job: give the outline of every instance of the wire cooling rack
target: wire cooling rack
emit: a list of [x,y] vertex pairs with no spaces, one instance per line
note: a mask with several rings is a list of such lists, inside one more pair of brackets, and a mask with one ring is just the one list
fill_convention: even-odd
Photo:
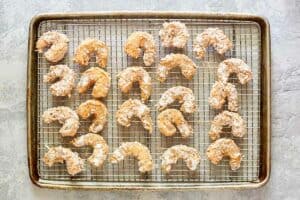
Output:
[[[190,34],[189,42],[183,50],[163,48],[158,35],[163,22],[176,20],[152,19],[69,19],[65,20],[50,20],[42,21],[38,29],[38,37],[47,31],[56,30],[66,34],[70,40],[68,55],[59,63],[66,64],[78,74],[77,83],[82,72],[89,68],[79,66],[72,61],[74,51],[81,41],[87,38],[96,38],[106,42],[110,50],[108,64],[106,70],[110,73],[112,80],[110,92],[107,98],[103,100],[109,111],[109,121],[101,134],[108,142],[111,153],[124,141],[138,141],[149,147],[156,167],[151,173],[142,175],[138,172],[137,161],[130,157],[116,165],[111,165],[107,161],[101,169],[96,169],[87,164],[84,171],[74,177],[69,177],[64,164],[56,164],[52,167],[46,167],[41,159],[47,151],[47,147],[60,145],[71,148],[83,158],[90,157],[92,149],[88,147],[75,148],[69,143],[72,138],[62,138],[58,131],[61,126],[57,123],[48,124],[42,123],[41,116],[46,109],[56,106],[68,106],[75,110],[83,102],[92,98],[90,89],[86,94],[79,94],[74,90],[71,98],[60,98],[51,96],[49,85],[43,83],[43,76],[48,72],[50,64],[42,54],[38,54],[38,133],[37,137],[38,153],[37,167],[40,178],[44,180],[68,181],[103,182],[115,183],[126,182],[136,183],[149,182],[161,183],[166,182],[183,183],[205,183],[216,182],[220,183],[233,182],[253,182],[258,181],[259,174],[260,124],[260,79],[261,65],[260,60],[261,31],[259,25],[253,22],[226,20],[176,19],[186,24]],[[216,79],[216,69],[219,62],[230,57],[240,58],[250,65],[253,73],[253,80],[246,85],[241,86],[233,76],[229,80],[236,85],[239,96],[240,114],[246,122],[247,128],[247,135],[241,139],[233,138],[241,149],[244,158],[238,171],[231,171],[228,164],[228,159],[224,159],[218,166],[212,165],[206,157],[205,152],[210,143],[208,132],[210,128],[210,123],[216,114],[220,112],[209,107],[208,99],[211,88]],[[147,104],[151,108],[152,118],[155,125],[153,134],[149,136],[138,120],[134,119],[131,127],[125,128],[118,125],[115,118],[118,107],[128,98],[140,98],[140,93],[137,86],[128,95],[124,95],[118,90],[116,74],[129,66],[144,66],[141,58],[136,60],[128,57],[123,50],[123,45],[130,34],[135,31],[145,31],[153,35],[156,43],[157,53],[155,63],[152,67],[145,67],[152,77],[153,91],[151,97]],[[165,137],[160,134],[156,125],[156,121],[158,113],[155,106],[162,93],[169,88],[178,85],[189,87],[194,91],[198,107],[197,112],[185,116],[194,131],[193,136],[183,140],[178,133],[173,137]],[[196,35],[209,27],[217,27],[223,30],[233,43],[235,47],[223,56],[217,55],[210,47],[203,61],[197,60],[192,50]],[[179,161],[177,165],[173,166],[171,173],[167,176],[160,170],[160,156],[165,149],[175,144],[185,144],[198,149],[201,155],[201,162],[195,172],[189,172],[183,162]],[[199,67],[196,75],[190,82],[184,79],[178,69],[171,72],[165,83],[159,83],[156,79],[156,66],[161,58],[172,52],[187,54]],[[80,120],[81,125],[77,137],[87,133],[90,120]],[[230,130],[225,128],[224,136],[232,138]],[[88,67],[96,66],[94,56]]]

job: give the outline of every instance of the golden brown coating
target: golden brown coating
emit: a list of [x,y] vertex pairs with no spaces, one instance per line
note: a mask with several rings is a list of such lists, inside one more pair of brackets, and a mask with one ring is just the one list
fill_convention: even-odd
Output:
[[49,49],[44,53],[45,58],[50,62],[56,63],[63,59],[68,50],[68,44],[69,40],[65,34],[60,33],[56,31],[49,31],[45,33],[38,39],[38,40],[36,44],[36,48],[39,53],[43,53],[45,49]]
[[93,148],[93,152],[91,156],[88,159],[88,161],[92,166],[97,167],[101,167],[106,159],[109,152],[109,148],[106,141],[105,142],[104,138],[97,134],[92,133],[88,133],[88,134],[83,135],[74,139],[71,143],[76,147],[90,146]]
[[142,173],[148,172],[152,171],[153,167],[153,163],[151,155],[149,149],[144,145],[138,142],[125,142],[121,144],[121,146],[114,151],[113,154],[109,159],[111,163],[115,164],[125,159],[125,157],[130,156],[134,156],[138,161],[139,171]]
[[92,124],[90,125],[89,130],[89,131],[93,133],[97,133],[103,130],[105,123],[106,125],[108,114],[108,112],[106,107],[101,101],[97,100],[87,100],[87,101],[81,104],[80,105],[77,110],[78,115],[82,118],[85,119],[86,119],[91,116],[93,116]]
[[217,140],[211,144],[209,146],[207,149],[206,154],[208,158],[213,164],[217,165],[223,158],[225,156],[229,157],[230,161],[229,162],[230,165],[232,170],[236,170],[241,167],[240,166],[242,158],[242,153],[241,155],[240,149],[232,139],[224,138],[222,138]]
[[186,44],[189,37],[189,34],[187,28],[184,23],[178,22],[179,21],[176,21],[172,22],[167,22],[163,23],[163,28],[159,31],[159,35],[161,39],[163,47],[169,47],[184,48],[184,47]]
[[241,84],[244,84],[248,82],[252,79],[252,73],[250,68],[243,60],[235,58],[231,58],[225,60],[219,64],[217,72],[218,80],[226,83],[228,80],[229,76],[233,73],[235,73],[237,76]]
[[168,105],[173,103],[175,100],[179,100],[177,101],[182,104],[180,108],[181,111],[185,113],[191,113],[195,112],[196,108],[196,103],[194,95],[192,90],[189,88],[181,86],[177,86],[170,88],[162,94],[161,98],[160,99],[156,105],[159,111],[161,111],[165,109]]
[[223,112],[215,116],[214,120],[212,122],[211,127],[209,133],[210,138],[213,140],[219,139],[222,132],[223,125],[224,126],[230,126],[232,129],[232,135],[236,136],[237,137],[243,137],[246,133],[246,126],[245,122],[241,116],[237,113],[228,111],[223,111]]
[[147,66],[151,66],[154,61],[156,53],[155,44],[153,37],[149,34],[150,33],[137,31],[138,32],[133,32],[128,38],[126,42],[124,47],[124,51],[130,56],[136,59],[141,56],[140,55],[144,49],[144,53],[143,57],[144,63]]
[[63,137],[68,136],[73,136],[76,134],[79,127],[79,118],[75,111],[74,112],[71,108],[63,106],[58,106],[60,107],[55,107],[47,109],[43,114],[42,117],[43,121],[48,124],[51,123],[55,121],[57,121],[61,124],[63,124],[59,131]]
[[97,67],[91,67],[83,73],[77,86],[77,89],[79,93],[83,93],[87,91],[89,88],[93,86],[92,95],[95,98],[100,98],[105,97],[108,95],[111,84],[111,78],[109,74],[102,69]]
[[100,40],[96,39],[92,39],[88,38],[81,42],[79,46],[76,49],[74,59],[75,62],[82,66],[88,66],[89,61],[92,55],[95,54],[96,56],[96,63],[98,63],[99,67],[105,68],[107,64],[108,56],[108,48],[104,42]]
[[75,79],[76,77],[74,71],[65,65],[56,65],[54,66],[50,66],[49,72],[45,75],[43,77],[43,82],[48,83],[54,83],[50,86],[50,90],[53,96],[66,96],[70,97],[71,95],[72,89],[74,88],[75,84]]
[[227,98],[228,102],[228,109],[231,111],[238,111],[238,94],[236,88],[233,84],[229,83],[223,83],[219,81],[216,81],[213,86],[211,90],[209,99],[209,103],[213,108],[217,109],[221,109],[224,104],[225,104]]
[[201,34],[198,34],[195,41],[195,45],[193,51],[196,52],[197,58],[202,59],[204,58],[206,52],[206,48],[211,45],[218,53],[222,55],[223,54],[231,49],[232,49],[233,45],[229,38],[225,35],[223,31],[218,28],[209,28],[204,30]]
[[183,115],[179,110],[175,109],[166,109],[159,114],[157,118],[157,122],[158,128],[161,133],[166,136],[173,136],[176,132],[177,130],[178,129],[183,138],[185,138],[191,135],[193,131],[191,127],[186,120],[185,120]]
[[48,167],[52,167],[54,163],[63,163],[65,160],[67,171],[71,176],[73,176],[81,172],[84,168],[84,160],[79,157],[77,152],[73,152],[68,148],[64,148],[61,146],[56,146],[58,147],[53,147],[49,148],[48,152],[44,155],[43,160],[43,161]]
[[160,82],[164,82],[166,79],[169,73],[169,71],[173,69],[174,68],[179,67],[181,70],[182,75],[187,79],[190,80],[192,79],[196,72],[197,67],[195,63],[187,56],[183,54],[175,54],[171,53],[164,58],[162,58],[159,65],[158,66],[157,71],[158,79]]
[[179,159],[183,159],[187,166],[189,170],[193,171],[196,170],[197,166],[200,162],[201,157],[200,156],[199,152],[194,148],[186,146],[187,145],[176,145],[169,148],[163,153],[161,157],[162,163],[161,167],[162,169],[165,173],[169,173],[171,170],[171,168],[172,164],[176,164],[178,160]]
[[127,127],[131,126],[131,120],[134,116],[140,119],[142,123],[144,128],[149,131],[149,134],[151,134],[153,130],[153,124],[152,122],[150,109],[138,99],[129,99],[122,104],[116,114],[116,118],[118,123],[123,126]]
[[144,102],[148,100],[150,96],[152,91],[151,78],[148,72],[143,69],[142,67],[135,66],[133,67],[128,67],[122,71],[118,74],[118,85],[121,91],[126,94],[132,89],[133,85],[133,83],[138,82],[141,90],[141,98]]

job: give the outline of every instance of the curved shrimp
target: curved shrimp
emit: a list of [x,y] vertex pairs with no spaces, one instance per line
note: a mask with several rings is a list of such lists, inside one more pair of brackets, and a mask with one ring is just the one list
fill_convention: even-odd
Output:
[[164,82],[170,70],[176,67],[179,67],[181,70],[182,75],[187,79],[190,80],[192,79],[196,72],[197,67],[195,63],[187,56],[183,54],[175,54],[171,53],[164,58],[162,58],[159,65],[157,69],[157,72],[158,78],[160,82]]
[[48,49],[44,54],[45,58],[50,62],[56,63],[63,59],[68,50],[68,44],[69,40],[65,34],[60,33],[56,31],[49,31],[45,33],[38,39],[38,40],[36,44],[36,48],[39,53],[43,53],[46,48],[48,48]]
[[178,22],[179,21],[175,21],[173,22],[163,23],[163,28],[159,31],[159,35],[161,39],[163,47],[170,47],[183,48],[186,44],[189,37],[189,34],[187,28],[184,23]]
[[87,101],[81,104],[80,105],[77,110],[78,115],[84,119],[86,119],[92,115],[93,115],[93,118],[92,123],[89,128],[89,131],[93,133],[97,133],[103,130],[104,126],[105,125],[107,121],[108,113],[106,106],[100,101],[96,100],[87,100]]
[[210,93],[209,102],[209,103],[213,108],[217,109],[221,109],[222,107],[225,103],[226,97],[228,101],[228,109],[231,111],[238,111],[238,94],[236,89],[234,85],[230,83],[223,83],[219,81],[215,82]]
[[137,31],[138,32],[133,32],[128,38],[125,44],[124,49],[127,54],[132,57],[136,59],[140,56],[142,52],[142,47],[144,50],[144,55],[143,57],[144,63],[146,66],[150,66],[154,62],[155,54],[156,54],[155,43],[153,37],[149,34],[150,33]]
[[243,60],[235,58],[231,58],[225,60],[219,64],[217,72],[218,80],[223,82],[227,82],[230,75],[233,73],[237,74],[238,79],[241,84],[244,84],[248,82],[252,79],[252,73],[250,68]]
[[213,140],[220,138],[220,134],[222,131],[223,126],[228,126],[232,127],[232,135],[233,135],[237,137],[243,137],[246,133],[246,126],[245,122],[241,116],[237,113],[228,111],[223,111],[223,112],[217,115],[212,122],[211,127],[209,133],[210,138]]
[[128,67],[119,73],[118,76],[119,82],[118,80],[118,85],[121,91],[126,94],[131,90],[134,82],[138,82],[141,90],[141,99],[144,101],[148,100],[151,94],[152,89],[151,82],[151,78],[148,72],[146,71],[141,67]]
[[88,161],[92,166],[97,167],[101,167],[106,159],[109,152],[109,148],[105,140],[100,135],[92,133],[88,133],[88,134],[83,135],[74,139],[71,143],[76,147],[82,147],[87,145],[93,147],[93,151],[92,155],[88,158]]
[[50,66],[49,73],[43,76],[43,81],[46,83],[51,83],[56,82],[50,86],[50,90],[53,96],[66,96],[70,97],[72,89],[74,88],[76,75],[75,76],[74,70],[70,69],[67,65],[57,65],[53,66]]
[[54,163],[63,163],[64,161],[66,162],[67,172],[71,175],[73,176],[81,172],[84,168],[84,160],[79,157],[77,152],[73,152],[68,148],[64,148],[61,146],[56,146],[58,147],[53,147],[49,148],[48,152],[44,155],[43,160],[43,161],[48,167],[52,167]]
[[131,118],[134,116],[138,117],[142,122],[144,128],[149,131],[149,134],[151,134],[153,129],[153,125],[151,117],[150,109],[144,104],[139,100],[135,99],[129,99],[122,104],[116,114],[116,116],[117,122],[123,126],[128,127],[131,125]]
[[157,120],[158,128],[161,133],[166,136],[173,136],[176,132],[177,131],[176,128],[177,127],[183,138],[185,138],[191,135],[193,130],[186,120],[185,120],[183,115],[179,110],[175,109],[166,109],[159,114]]
[[216,165],[222,160],[224,156],[228,156],[230,159],[229,163],[231,167],[232,170],[238,170],[236,169],[240,168],[240,164],[242,159],[242,155],[240,151],[240,149],[232,139],[224,138],[223,138],[216,140],[214,143],[210,144],[206,152],[206,154],[208,158],[212,163]]
[[187,145],[176,145],[169,148],[162,154],[161,158],[162,162],[161,166],[162,170],[166,173],[169,173],[171,170],[171,165],[177,163],[178,159],[183,159],[187,166],[189,170],[193,171],[196,170],[197,166],[200,162],[201,157],[200,156],[199,152],[194,148],[186,146]]
[[115,164],[123,160],[124,160],[125,157],[130,156],[134,156],[138,161],[139,171],[142,173],[152,171],[153,167],[153,163],[151,155],[149,149],[144,145],[138,142],[123,142],[120,147],[115,150],[110,158],[110,162],[114,164]]
[[77,89],[79,93],[83,93],[87,91],[89,88],[93,86],[92,95],[95,98],[100,98],[105,97],[108,95],[111,83],[111,78],[109,74],[102,69],[101,69],[97,67],[91,67],[83,73],[77,86]]
[[164,92],[156,105],[159,111],[163,110],[170,104],[177,100],[182,104],[180,108],[181,111],[185,113],[191,113],[195,112],[196,108],[196,103],[194,95],[192,90],[189,88],[181,86],[177,86],[175,87],[169,88],[168,90]]
[[196,52],[197,58],[202,59],[204,58],[206,52],[206,48],[211,45],[213,46],[216,51],[220,54],[223,54],[231,49],[232,49],[233,45],[229,38],[225,35],[223,31],[218,28],[207,28],[209,29],[205,29],[202,33],[197,35],[193,51]]
[[92,55],[95,53],[96,57],[96,63],[98,63],[99,67],[105,68],[107,64],[108,56],[108,48],[104,42],[100,40],[96,39],[92,39],[88,38],[81,42],[81,43],[76,49],[74,59],[75,62],[82,66],[88,66],[89,61]]
[[56,107],[50,108],[43,113],[42,118],[44,122],[49,124],[50,123],[54,121],[58,121],[61,124],[63,124],[59,131],[63,137],[68,136],[73,136],[76,134],[79,127],[79,118],[75,111],[74,112],[71,108],[63,106],[58,106],[60,107]]

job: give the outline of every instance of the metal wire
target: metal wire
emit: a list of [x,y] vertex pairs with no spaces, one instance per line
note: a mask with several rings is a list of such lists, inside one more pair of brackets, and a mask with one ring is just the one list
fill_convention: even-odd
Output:
[[[87,163],[83,172],[73,178],[68,175],[64,164],[57,164],[52,167],[45,166],[42,161],[42,157],[47,151],[46,146],[50,147],[60,145],[71,148],[83,158],[90,156],[92,151],[90,147],[75,148],[70,145],[71,138],[62,138],[58,132],[60,127],[59,123],[46,124],[42,122],[41,115],[48,108],[64,105],[75,109],[83,102],[92,98],[90,89],[86,94],[80,95],[74,91],[71,98],[61,98],[53,97],[49,90],[49,85],[43,83],[42,78],[47,73],[50,65],[40,53],[38,57],[38,172],[42,180],[68,180],[98,182],[154,182],[158,183],[171,182],[186,183],[191,182],[208,183],[217,182],[251,182],[257,180],[259,172],[260,122],[260,31],[259,26],[253,22],[200,20],[185,19],[179,20],[187,25],[190,34],[190,38],[187,45],[183,50],[163,48],[159,39],[158,32],[163,22],[168,21],[163,19],[95,19],[85,20],[59,20],[43,21],[40,25],[38,32],[38,37],[48,30],[56,30],[66,34],[70,40],[68,53],[62,62],[75,70],[79,80],[80,74],[88,67],[81,67],[73,63],[74,51],[81,41],[89,37],[99,39],[106,42],[110,49],[110,54],[106,70],[110,73],[112,80],[111,90],[107,98],[103,100],[109,111],[109,122],[101,134],[107,140],[111,152],[123,142],[128,141],[138,141],[149,147],[155,164],[155,169],[150,174],[142,175],[138,172],[136,159],[130,158],[116,165],[106,164],[100,169],[91,168]],[[140,92],[138,88],[134,88],[128,96],[122,94],[117,87],[117,73],[129,66],[139,65],[143,66],[142,59],[131,59],[123,52],[123,45],[130,33],[136,31],[146,31],[153,35],[156,42],[157,52],[155,63],[159,63],[159,59],[172,52],[179,52],[188,55],[199,67],[197,74],[191,81],[185,80],[177,69],[172,71],[164,84],[156,80],[156,65],[144,68],[149,72],[153,82],[153,90],[151,98],[147,104],[151,108],[152,117],[155,122],[158,112],[154,106],[164,91],[173,86],[181,85],[191,88],[194,92],[197,102],[198,109],[196,113],[185,116],[193,128],[194,132],[193,136],[187,139],[183,139],[177,134],[173,137],[166,138],[160,134],[155,123],[154,132],[150,137],[137,119],[133,121],[132,126],[128,128],[121,127],[116,123],[115,114],[119,106],[128,98],[140,98]],[[208,132],[210,128],[210,122],[219,111],[211,109],[208,104],[208,99],[211,88],[216,79],[216,69],[219,62],[228,57],[235,57],[240,58],[250,65],[253,73],[253,81],[246,85],[240,85],[235,77],[231,77],[230,81],[236,85],[239,95],[240,113],[247,124],[247,135],[242,139],[234,138],[229,134],[230,130],[226,129],[224,136],[233,138],[240,147],[243,154],[243,160],[240,169],[234,172],[229,169],[228,159],[224,159],[218,166],[211,164],[204,154],[210,142]],[[209,27],[218,27],[224,31],[234,44],[234,49],[223,57],[216,54],[213,49],[209,49],[203,61],[197,60],[192,52],[192,48],[196,35]],[[171,174],[167,176],[160,171],[160,156],[165,149],[176,144],[184,144],[197,148],[202,156],[200,165],[195,172],[189,172],[181,160],[173,168]],[[90,123],[90,120],[82,120],[78,135],[86,134]],[[94,57],[88,66],[96,66]]]

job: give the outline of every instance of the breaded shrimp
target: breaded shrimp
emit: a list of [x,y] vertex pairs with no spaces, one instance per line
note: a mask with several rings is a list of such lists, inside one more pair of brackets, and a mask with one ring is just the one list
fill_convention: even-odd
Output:
[[63,124],[59,131],[63,137],[68,136],[73,136],[76,134],[79,127],[79,118],[75,111],[74,112],[71,108],[63,106],[58,106],[60,107],[56,107],[50,108],[43,113],[42,118],[44,122],[48,124],[54,121],[58,121],[61,124]]
[[115,164],[125,159],[125,157],[130,156],[134,156],[138,161],[139,171],[142,173],[152,171],[153,167],[153,163],[151,155],[149,149],[144,145],[138,142],[123,142],[120,147],[114,151],[112,156],[109,159],[111,163]]
[[226,97],[228,101],[228,109],[231,111],[238,111],[238,94],[236,89],[234,85],[230,83],[223,83],[219,81],[216,81],[213,86],[211,90],[209,100],[208,100],[210,105],[214,108],[217,109],[221,109],[222,107],[225,103]]
[[143,58],[145,66],[150,66],[154,62],[155,54],[156,56],[155,42],[153,38],[149,33],[137,31],[138,32],[133,32],[128,38],[125,44],[124,49],[127,54],[132,57],[136,59],[141,56],[142,50],[143,49],[144,50],[144,54]]
[[179,21],[175,21],[173,22],[163,23],[163,28],[159,31],[159,35],[161,39],[163,47],[170,47],[183,48],[186,44],[189,37],[189,34],[187,29],[184,23],[178,22]]
[[71,143],[76,147],[90,146],[93,148],[93,152],[91,156],[88,159],[88,161],[92,166],[97,167],[101,167],[106,159],[109,152],[109,148],[106,141],[100,135],[92,133],[88,133],[88,134],[83,135],[74,139]]
[[43,81],[46,83],[54,83],[50,86],[50,90],[53,96],[66,96],[71,97],[71,92],[75,85],[75,80],[76,76],[74,72],[75,71],[66,66],[68,65],[56,65],[54,66],[50,66],[50,70],[47,74],[43,76]]
[[228,156],[230,159],[229,163],[231,167],[232,170],[238,170],[236,169],[240,168],[240,164],[242,159],[242,155],[240,151],[240,149],[232,139],[225,138],[221,138],[217,140],[214,143],[210,144],[206,152],[206,154],[208,158],[212,163],[216,165],[222,160],[224,156]]
[[60,33],[56,31],[49,31],[45,33],[38,39],[38,40],[36,44],[36,48],[39,53],[43,53],[46,48],[48,48],[48,49],[44,54],[45,57],[49,62],[56,63],[63,59],[68,50],[68,44],[69,40],[65,34]]
[[161,158],[162,162],[161,166],[162,170],[166,173],[168,173],[172,170],[171,169],[172,164],[176,164],[178,160],[179,159],[183,159],[187,166],[189,170],[193,171],[196,170],[197,166],[200,162],[200,160],[201,158],[199,153],[195,148],[189,147],[185,145],[176,145],[169,148],[162,154]]
[[118,85],[121,91],[126,94],[131,90],[134,82],[138,82],[141,90],[141,98],[144,102],[148,100],[151,94],[152,89],[151,82],[151,78],[148,72],[143,69],[142,67],[136,67],[128,67],[119,73],[118,76],[119,82],[118,80]]
[[181,70],[182,75],[187,79],[190,80],[192,79],[196,72],[197,67],[196,65],[190,58],[183,54],[175,54],[171,53],[164,58],[162,58],[159,65],[158,66],[157,71],[158,79],[160,82],[164,82],[165,81],[167,76],[168,76],[169,71],[176,67],[179,67]]
[[183,138],[185,138],[191,135],[193,130],[186,120],[185,120],[183,115],[179,110],[175,109],[167,109],[163,111],[158,115],[157,122],[158,128],[161,133],[166,136],[173,136],[176,132],[177,131],[176,128],[177,127]]
[[100,98],[105,97],[108,95],[111,83],[111,78],[109,74],[102,69],[97,67],[91,67],[83,73],[77,86],[77,89],[79,93],[83,93],[87,91],[89,88],[93,86],[92,95],[95,98]]
[[211,45],[213,46],[216,51],[220,54],[223,54],[231,49],[232,49],[233,45],[229,38],[225,35],[223,31],[218,28],[207,28],[209,29],[205,29],[202,33],[197,35],[193,51],[196,52],[197,58],[202,59],[204,58],[206,52],[206,48]]
[[177,100],[182,104],[180,110],[185,113],[191,113],[195,112],[196,108],[196,103],[195,98],[193,92],[190,88],[188,88],[181,86],[178,86],[170,88],[168,90],[163,93],[160,99],[156,105],[159,111],[163,110],[170,104]]
[[43,161],[48,167],[52,167],[54,163],[63,163],[65,160],[66,164],[67,172],[72,176],[73,176],[81,172],[84,168],[84,160],[79,157],[77,152],[72,152],[69,148],[65,148],[61,146],[56,146],[58,147],[53,147],[49,148],[48,152],[44,155],[43,160]]
[[81,42],[81,43],[76,49],[74,59],[75,62],[82,66],[88,66],[89,61],[92,55],[95,53],[96,57],[96,63],[98,63],[99,67],[105,68],[107,64],[108,56],[108,48],[106,44],[102,41],[97,39],[92,39],[88,38]]
[[243,137],[246,133],[246,125],[243,119],[238,113],[227,111],[223,111],[223,112],[217,115],[212,122],[211,127],[209,133],[210,138],[213,140],[220,138],[220,134],[222,131],[223,126],[228,126],[232,127],[232,135],[236,136],[237,137]]
[[225,60],[219,64],[217,72],[218,78],[218,80],[226,83],[228,80],[229,76],[233,73],[235,73],[237,76],[241,84],[244,84],[248,82],[252,79],[252,73],[250,68],[243,60],[235,58],[231,58]]
[[123,126],[127,127],[131,126],[131,121],[132,117],[136,116],[140,119],[142,123],[144,128],[149,131],[149,134],[151,134],[153,129],[153,125],[151,117],[150,109],[138,99],[129,99],[122,104],[116,114],[116,118],[118,123]]
[[78,115],[82,118],[85,119],[86,119],[91,116],[93,116],[92,124],[91,125],[90,124],[89,131],[93,133],[97,133],[103,130],[104,126],[105,125],[107,121],[108,113],[106,106],[100,101],[96,100],[87,100],[87,101],[81,104],[80,105],[77,110]]

